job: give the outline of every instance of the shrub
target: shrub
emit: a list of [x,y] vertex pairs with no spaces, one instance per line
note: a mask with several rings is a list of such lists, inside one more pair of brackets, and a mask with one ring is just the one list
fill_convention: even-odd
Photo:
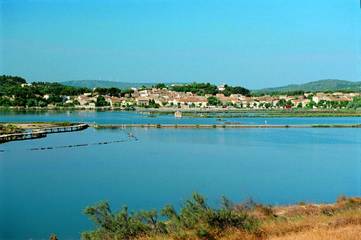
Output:
[[114,214],[111,211],[109,205],[105,202],[86,208],[84,213],[96,224],[96,230],[82,233],[82,239],[86,240],[115,239],[134,239],[141,236],[148,236],[156,234],[171,234],[178,239],[189,239],[191,235],[203,239],[211,239],[218,234],[229,228],[235,228],[249,232],[254,232],[259,228],[258,220],[248,215],[245,211],[235,208],[229,200],[222,198],[222,208],[211,208],[206,202],[205,198],[198,193],[194,193],[191,199],[185,201],[178,213],[172,205],[167,205],[160,211],[160,215],[156,210],[146,211],[141,211],[134,213],[129,213],[127,207],[123,207],[120,211]]

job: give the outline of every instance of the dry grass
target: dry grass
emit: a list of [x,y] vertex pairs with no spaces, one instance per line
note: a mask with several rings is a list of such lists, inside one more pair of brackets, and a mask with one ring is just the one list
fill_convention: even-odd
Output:
[[274,208],[275,218],[263,221],[262,229],[265,234],[265,239],[276,240],[280,240],[297,239],[302,240],[341,239],[361,239],[361,198],[350,198],[340,197],[335,204],[325,204],[321,205],[317,204],[306,204],[283,207],[278,207]]
[[[214,239],[227,240],[327,240],[361,240],[361,209],[350,209],[348,210],[343,210],[331,216],[323,215],[303,215],[287,217],[281,217],[279,216],[274,219],[270,219],[262,224],[262,234],[259,236],[235,229],[229,229]],[[185,238],[168,235],[166,236],[161,236],[147,237],[142,239],[163,240],[173,240],[188,239],[192,240],[203,239],[196,236],[189,238]]]
[[314,229],[334,229],[341,228],[347,226],[361,226],[361,209],[351,209],[338,212],[331,216],[327,215],[302,215],[290,217],[279,217],[278,219],[267,221],[263,224],[262,228],[265,233],[269,236],[281,236],[289,234],[299,233],[313,230]]
[[[229,229],[213,239],[228,240],[326,240],[361,240],[361,198],[343,198],[337,200],[336,204],[302,204],[298,205],[275,207],[271,208],[258,205],[249,213],[260,219],[262,223],[259,234],[252,234],[236,229]],[[163,240],[170,239],[177,240],[185,238],[170,235],[164,236],[157,236],[144,238],[144,239]],[[189,238],[189,234],[187,239],[195,239],[209,240],[206,238],[199,238],[196,236]]]
[[321,228],[317,228],[309,230],[305,232],[295,233],[297,234],[291,234],[279,237],[270,237],[269,240],[327,240],[360,240],[361,238],[361,225],[350,225],[352,226],[347,226],[334,229]]

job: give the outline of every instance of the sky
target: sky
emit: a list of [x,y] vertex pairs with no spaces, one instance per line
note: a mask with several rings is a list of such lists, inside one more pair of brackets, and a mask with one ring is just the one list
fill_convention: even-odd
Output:
[[167,0],[86,0],[0,0],[0,74],[10,74],[24,77],[29,81],[62,81],[88,79],[130,82],[199,82],[224,83],[243,86],[253,89],[305,82],[322,79],[343,79],[357,81],[361,81],[361,12],[359,0]]

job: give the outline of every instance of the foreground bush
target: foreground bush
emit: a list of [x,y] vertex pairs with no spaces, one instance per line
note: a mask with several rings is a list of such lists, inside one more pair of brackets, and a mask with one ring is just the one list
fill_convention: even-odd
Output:
[[279,206],[265,206],[249,200],[239,205],[233,205],[229,200],[222,198],[222,207],[214,209],[209,206],[201,195],[195,193],[190,200],[185,201],[178,212],[171,205],[164,207],[160,212],[154,211],[143,211],[132,213],[125,207],[116,213],[112,213],[107,203],[102,203],[88,208],[84,211],[96,225],[96,230],[82,234],[83,240],[114,240],[127,239],[150,240],[161,240],[170,239],[174,240],[187,239],[193,239],[210,240],[214,239],[225,240],[287,240],[294,239],[305,240],[338,239],[347,240],[360,239],[361,233],[361,197],[348,197],[342,196],[338,198],[336,203],[330,204],[314,204],[301,202],[297,205]]
[[119,211],[113,214],[107,202],[100,203],[85,209],[85,214],[92,220],[96,227],[94,231],[86,232],[82,234],[82,239],[87,240],[105,240],[110,239],[115,240],[126,239],[133,239],[158,235],[171,235],[175,238],[180,239],[198,238],[203,239],[213,239],[222,232],[228,229],[238,229],[247,232],[253,233],[258,230],[259,224],[257,220],[241,208],[235,208],[231,202],[226,199],[222,199],[222,208],[213,208],[209,206],[201,195],[194,193],[192,198],[186,201],[178,213],[173,206],[169,205],[163,208],[159,213],[155,210],[149,211],[129,212],[126,206]]

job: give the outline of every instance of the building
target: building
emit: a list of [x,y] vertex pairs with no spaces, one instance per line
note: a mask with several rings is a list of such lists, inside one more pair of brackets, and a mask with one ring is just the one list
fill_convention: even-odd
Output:
[[138,105],[142,106],[142,105],[146,106],[150,104],[149,103],[150,99],[147,97],[139,97],[135,99],[137,104]]
[[196,107],[206,107],[208,102],[208,101],[205,97],[199,96],[187,96],[182,98],[176,99],[177,105],[179,102],[181,106]]

